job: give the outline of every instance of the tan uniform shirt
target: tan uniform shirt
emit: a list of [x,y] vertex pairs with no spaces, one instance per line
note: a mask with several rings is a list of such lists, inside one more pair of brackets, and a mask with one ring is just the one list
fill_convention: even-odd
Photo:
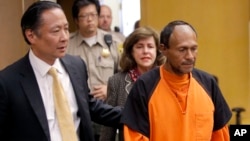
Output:
[[123,43],[124,42],[126,38],[123,34],[119,32],[111,31],[110,33],[112,34],[114,38],[118,38],[116,39],[119,43]]
[[[78,31],[71,33],[69,43],[67,50],[67,53],[73,55],[79,55],[85,62],[87,66],[89,78],[88,81],[90,89],[95,85],[100,84],[107,84],[108,78],[113,75],[115,71],[119,69],[118,65],[119,65],[120,54],[118,50],[117,43],[118,42],[113,39],[110,49],[108,46],[105,42],[104,39],[104,34],[110,34],[102,30],[98,29],[96,37],[97,37],[97,41],[93,46],[89,46],[84,40],[83,38]],[[103,50],[109,51],[111,55],[105,56],[103,55]]]

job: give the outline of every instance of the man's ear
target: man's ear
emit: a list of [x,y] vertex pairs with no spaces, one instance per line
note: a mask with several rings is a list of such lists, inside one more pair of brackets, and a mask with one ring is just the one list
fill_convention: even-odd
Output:
[[34,43],[36,35],[35,34],[31,29],[27,29],[25,32],[25,35],[28,40],[31,44]]
[[159,50],[162,52],[166,51],[167,48],[166,48],[164,44],[160,44]]

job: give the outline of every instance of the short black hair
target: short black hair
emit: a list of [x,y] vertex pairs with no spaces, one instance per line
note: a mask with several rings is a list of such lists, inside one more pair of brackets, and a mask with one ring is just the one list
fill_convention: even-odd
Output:
[[195,33],[197,35],[196,31],[192,25],[184,21],[180,20],[177,20],[173,21],[167,24],[161,32],[160,37],[160,42],[162,45],[163,43],[165,47],[168,48],[169,48],[169,39],[175,27],[175,26],[180,25],[188,25]]
[[28,8],[23,15],[21,21],[21,25],[22,33],[26,42],[26,43],[30,45],[30,43],[27,38],[25,34],[25,32],[27,29],[31,29],[33,31],[37,33],[38,31],[39,26],[42,24],[42,20],[41,16],[43,12],[49,9],[57,8],[62,9],[62,7],[58,4],[54,2],[48,1],[37,1],[28,7]]
[[81,8],[87,6],[91,4],[94,4],[96,6],[97,14],[100,15],[100,5],[99,0],[75,0],[72,7],[72,15],[73,19],[78,19],[78,15]]

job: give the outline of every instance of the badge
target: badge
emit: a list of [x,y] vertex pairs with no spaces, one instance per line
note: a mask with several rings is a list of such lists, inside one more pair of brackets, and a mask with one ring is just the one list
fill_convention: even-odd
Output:
[[110,53],[109,49],[105,48],[104,49],[103,47],[102,52],[101,54],[104,58],[109,57]]

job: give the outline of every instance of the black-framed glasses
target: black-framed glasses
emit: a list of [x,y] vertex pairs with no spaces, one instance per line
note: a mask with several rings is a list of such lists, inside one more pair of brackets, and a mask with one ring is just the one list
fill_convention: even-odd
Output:
[[92,19],[96,19],[98,15],[97,13],[87,13],[89,14],[79,15],[78,17],[84,20],[86,20],[90,18]]

